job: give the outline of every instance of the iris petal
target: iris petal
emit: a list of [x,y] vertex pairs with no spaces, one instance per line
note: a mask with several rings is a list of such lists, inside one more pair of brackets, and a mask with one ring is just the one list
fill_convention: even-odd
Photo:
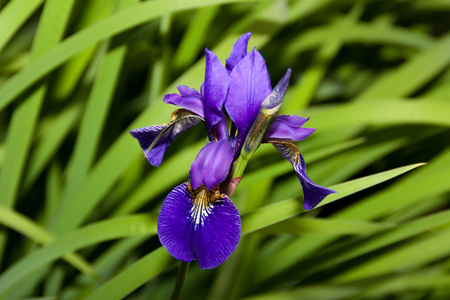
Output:
[[206,58],[205,81],[203,85],[204,110],[206,125],[209,130],[225,118],[222,108],[227,94],[229,80],[227,72],[222,64],[216,54],[207,49],[205,51]]
[[316,130],[313,128],[304,128],[302,127],[308,119],[294,115],[293,116],[287,115],[280,115],[276,117],[274,122],[267,132],[265,136],[266,139],[287,139],[297,141],[303,140],[314,132]]
[[223,140],[219,141],[214,141],[209,143],[204,147],[202,148],[191,166],[190,175],[192,187],[195,189],[204,184],[210,189],[222,182],[226,179],[234,156],[234,151],[228,140]]
[[[196,117],[189,117],[192,113],[185,110],[176,110],[172,116],[173,120],[178,122],[169,123],[158,125],[149,126],[132,130],[129,132],[133,137],[137,139],[147,159],[153,166],[158,167],[161,163],[165,152],[175,137],[187,129],[199,123],[201,121]],[[159,136],[159,139],[149,151],[148,150],[151,145]],[[176,121],[183,117],[184,117],[181,121]]]
[[181,85],[177,87],[180,93],[180,95],[174,93],[172,94],[167,94],[163,97],[163,101],[168,104],[176,105],[180,107],[193,112],[203,118],[204,117],[204,113],[203,100],[201,94],[197,91],[186,86]]
[[248,42],[250,38],[251,34],[251,32],[250,32],[243,34],[235,43],[231,51],[230,55],[226,61],[226,68],[228,72],[229,75],[233,69],[241,59],[243,59],[247,54],[247,50]]
[[182,261],[187,261],[197,260],[201,268],[205,269],[214,268],[220,265],[233,253],[240,239],[241,225],[239,213],[233,203],[226,195],[204,189],[194,192],[185,183],[176,187],[167,197],[162,206],[158,221],[158,233],[161,243],[173,257]]
[[264,100],[272,91],[270,81],[270,79],[264,59],[259,52],[254,49],[236,65],[230,75],[230,80],[229,89],[225,105],[227,111],[230,117],[235,124],[238,130],[238,145],[244,140],[247,133],[257,115],[261,105]]
[[290,161],[299,179],[303,189],[304,198],[303,205],[304,209],[309,210],[313,209],[316,206],[328,195],[332,193],[336,193],[336,191],[326,188],[320,186],[314,183],[306,174],[306,168],[304,160],[297,147],[291,142],[287,141],[275,140],[270,141],[275,147],[284,157]]

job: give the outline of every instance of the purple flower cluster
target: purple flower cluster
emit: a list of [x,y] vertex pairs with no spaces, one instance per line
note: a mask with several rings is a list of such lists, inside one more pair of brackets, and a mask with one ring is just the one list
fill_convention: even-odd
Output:
[[[158,220],[158,235],[162,244],[172,256],[183,261],[197,260],[201,268],[214,268],[221,264],[233,253],[239,242],[241,231],[241,223],[239,213],[230,198],[239,181],[242,174],[235,175],[237,162],[248,159],[261,142],[270,142],[287,159],[291,162],[303,188],[304,200],[303,205],[306,210],[312,209],[329,194],[335,191],[317,185],[307,176],[304,160],[293,141],[303,140],[315,130],[302,127],[308,119],[297,116],[277,115],[287,88],[291,70],[289,69],[273,90],[264,59],[255,48],[247,54],[247,46],[251,33],[246,33],[237,40],[224,66],[213,52],[206,49],[206,61],[205,80],[199,92],[186,86],[178,86],[179,94],[169,94],[164,96],[163,102],[181,107],[172,114],[172,122],[165,124],[145,127],[129,131],[138,140],[149,162],[155,167],[159,166],[167,149],[176,136],[187,129],[203,121],[207,129],[209,141],[199,153],[190,168],[190,183],[183,183],[170,192],[163,203]],[[231,128],[229,128],[225,111],[231,120]]]

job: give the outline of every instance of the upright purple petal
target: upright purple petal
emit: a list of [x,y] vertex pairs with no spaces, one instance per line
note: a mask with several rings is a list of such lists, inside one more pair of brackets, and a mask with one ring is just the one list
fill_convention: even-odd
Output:
[[270,79],[264,59],[259,52],[254,49],[241,60],[234,68],[230,75],[230,80],[229,89],[225,105],[227,111],[230,117],[235,124],[238,130],[238,139],[243,140],[256,117],[263,101],[271,92],[271,88]]
[[211,189],[226,179],[232,162],[233,161],[234,151],[227,139],[226,140],[214,141],[209,143],[204,147],[201,150],[194,161],[191,166],[190,173],[191,184],[193,189],[196,189],[204,183],[208,189]]
[[238,63],[240,60],[244,58],[247,54],[247,50],[248,42],[250,38],[251,34],[251,32],[250,32],[243,34],[234,44],[232,49],[230,55],[226,61],[226,68],[229,75],[233,69]]
[[304,160],[297,147],[292,142],[284,141],[277,141],[273,140],[272,142],[275,147],[284,157],[290,161],[299,179],[303,189],[304,198],[303,205],[304,209],[309,210],[313,209],[316,206],[328,195],[332,193],[336,193],[336,191],[326,188],[320,186],[314,183],[306,174],[306,168]]
[[204,111],[203,100],[201,94],[197,91],[186,86],[181,85],[177,87],[180,93],[180,95],[174,93],[172,94],[166,94],[163,98],[164,103],[175,105],[193,112],[198,115],[204,118]]
[[265,135],[265,139],[287,139],[297,141],[303,140],[314,132],[316,130],[313,128],[304,128],[302,127],[308,119],[294,115],[293,116],[287,115],[280,115],[276,117],[274,122]]
[[225,261],[233,252],[237,246],[240,238],[241,224],[239,213],[233,203],[226,195],[204,189],[193,192],[185,183],[176,187],[167,197],[162,206],[157,225],[159,238],[162,244],[172,256],[179,260],[188,262],[196,259],[202,269],[215,268]]
[[205,49],[206,58],[205,81],[203,84],[204,114],[207,127],[209,130],[216,124],[223,120],[224,116],[222,109],[227,93],[229,81],[228,74],[218,57],[212,51]]
[[[137,139],[147,159],[153,166],[158,167],[161,163],[166,150],[174,139],[179,134],[200,122],[199,118],[188,117],[173,123],[169,123],[158,125],[149,126],[132,130],[129,132],[133,137]],[[190,112],[178,110],[172,115],[176,119],[185,116],[189,116]],[[148,150],[151,145],[159,136],[159,139],[149,152]]]

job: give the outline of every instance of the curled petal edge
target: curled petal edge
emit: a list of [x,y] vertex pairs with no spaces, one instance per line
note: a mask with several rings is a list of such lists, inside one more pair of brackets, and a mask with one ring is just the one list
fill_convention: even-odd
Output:
[[314,183],[306,174],[306,166],[303,158],[295,144],[290,141],[284,140],[268,140],[266,141],[272,143],[275,147],[284,157],[290,161],[297,175],[302,186],[304,196],[303,205],[304,210],[310,210],[317,206],[325,197],[332,193],[337,193],[336,191],[323,187]]
[[172,122],[159,125],[155,125],[131,130],[130,133],[133,137],[137,139],[149,163],[156,167],[158,167],[161,163],[166,150],[177,135],[202,121],[202,118],[185,109],[179,109],[172,114]]

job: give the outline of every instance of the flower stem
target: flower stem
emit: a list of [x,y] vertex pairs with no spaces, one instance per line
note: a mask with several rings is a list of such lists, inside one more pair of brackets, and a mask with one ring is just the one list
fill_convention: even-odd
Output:
[[186,262],[180,261],[176,283],[170,299],[172,300],[176,300],[180,299],[181,293],[185,280],[189,266],[190,262]]

